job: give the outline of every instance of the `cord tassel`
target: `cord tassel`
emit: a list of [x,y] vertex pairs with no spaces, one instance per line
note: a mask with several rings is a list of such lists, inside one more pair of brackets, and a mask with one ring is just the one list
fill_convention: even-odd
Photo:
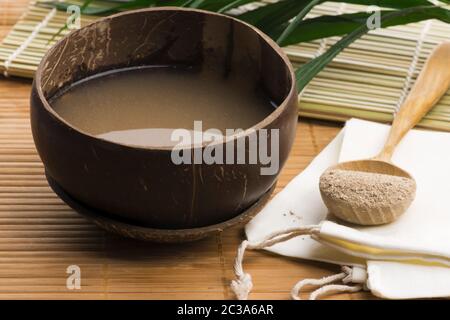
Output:
[[261,242],[252,243],[246,240],[242,242],[238,249],[235,261],[234,268],[236,279],[232,281],[230,285],[231,289],[239,300],[247,300],[253,286],[251,275],[247,273],[243,270],[243,260],[246,249],[252,250],[263,249],[288,240],[298,236],[315,234],[320,232],[320,225],[314,225],[312,226],[307,226],[298,228],[294,228],[276,232],[271,234]]
[[[307,285],[319,286],[319,288],[312,292],[309,297],[309,300],[315,300],[323,296],[332,292],[355,292],[363,290],[363,285],[350,286],[345,284],[355,282],[360,283],[364,283],[366,280],[366,274],[362,275],[361,272],[362,268],[357,268],[357,272],[354,276],[354,268],[343,266],[341,273],[325,277],[321,279],[305,279],[298,282],[293,288],[291,292],[291,297],[295,300],[301,300],[300,293],[301,289]],[[343,285],[331,284],[334,282],[336,282],[342,279]]]

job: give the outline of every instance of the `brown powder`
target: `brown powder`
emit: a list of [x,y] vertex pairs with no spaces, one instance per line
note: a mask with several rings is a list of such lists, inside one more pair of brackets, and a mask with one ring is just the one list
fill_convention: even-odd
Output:
[[350,203],[358,207],[367,207],[372,208],[387,207],[403,201],[414,196],[416,184],[414,180],[409,178],[384,174],[336,169],[329,169],[320,177],[320,190],[329,197],[335,200]]

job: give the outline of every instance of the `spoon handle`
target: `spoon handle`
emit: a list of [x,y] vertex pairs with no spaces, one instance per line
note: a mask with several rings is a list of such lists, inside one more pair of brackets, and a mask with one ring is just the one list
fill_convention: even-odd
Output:
[[415,126],[438,101],[446,93],[450,86],[450,42],[444,42],[436,47],[428,59],[415,83],[408,96],[402,105],[394,120],[387,140],[382,150],[379,155],[374,158],[378,160],[390,161],[395,148],[409,130]]

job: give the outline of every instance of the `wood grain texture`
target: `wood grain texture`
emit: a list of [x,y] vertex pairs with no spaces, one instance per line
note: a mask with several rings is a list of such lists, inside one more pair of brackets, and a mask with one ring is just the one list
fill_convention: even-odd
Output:
[[[162,245],[139,242],[120,238],[106,234],[62,203],[46,184],[42,165],[33,145],[28,119],[29,97],[31,82],[17,79],[7,79],[0,77],[0,299],[233,299],[228,284],[233,277],[232,266],[238,244],[244,239],[242,227],[231,229],[215,237],[192,243],[180,245]],[[253,275],[255,286],[250,299],[288,299],[290,289],[297,280],[307,277],[317,278],[339,271],[338,267],[326,264],[289,259],[261,252],[249,252],[245,262],[245,269]],[[301,120],[298,125],[296,141],[293,150],[280,178],[275,192],[279,192],[294,176],[303,170],[313,158],[339,131],[339,126],[330,123]],[[0,0],[0,39],[26,8],[27,0]],[[81,266],[81,290],[70,291],[66,287],[66,267],[72,264]],[[371,298],[369,293],[335,295],[329,298],[344,299]]]
[[375,159],[389,162],[396,147],[410,129],[416,126],[419,122],[435,105],[449,89],[450,85],[450,69],[448,66],[450,59],[450,41],[442,43],[435,48],[428,58],[415,83],[397,114],[394,120],[387,140],[382,151]]

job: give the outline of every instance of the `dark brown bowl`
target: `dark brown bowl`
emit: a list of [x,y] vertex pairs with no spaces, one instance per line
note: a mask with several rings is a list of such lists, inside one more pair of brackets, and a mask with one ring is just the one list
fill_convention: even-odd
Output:
[[[73,126],[58,115],[47,101],[59,90],[79,80],[97,73],[117,68],[147,65],[190,65],[202,68],[210,68],[226,75],[232,73],[243,74],[257,86],[261,86],[278,106],[266,119],[254,125],[253,129],[279,129],[279,157],[280,169],[286,160],[294,139],[297,119],[297,96],[293,71],[289,61],[278,46],[264,34],[249,25],[229,17],[204,11],[175,8],[153,8],[122,13],[102,19],[70,34],[57,43],[44,57],[36,73],[31,96],[31,124],[34,141],[47,173],[65,192],[80,203],[140,225],[166,229],[184,229],[213,225],[233,218],[258,201],[275,183],[279,171],[273,175],[261,175],[260,170],[264,164],[213,164],[175,165],[171,160],[171,148],[145,148],[110,142],[91,135]],[[236,150],[236,140],[245,139],[248,148],[248,131],[233,137],[222,143],[233,143]],[[189,152],[205,146],[190,147]],[[272,138],[270,134],[267,138],[269,146]]]

